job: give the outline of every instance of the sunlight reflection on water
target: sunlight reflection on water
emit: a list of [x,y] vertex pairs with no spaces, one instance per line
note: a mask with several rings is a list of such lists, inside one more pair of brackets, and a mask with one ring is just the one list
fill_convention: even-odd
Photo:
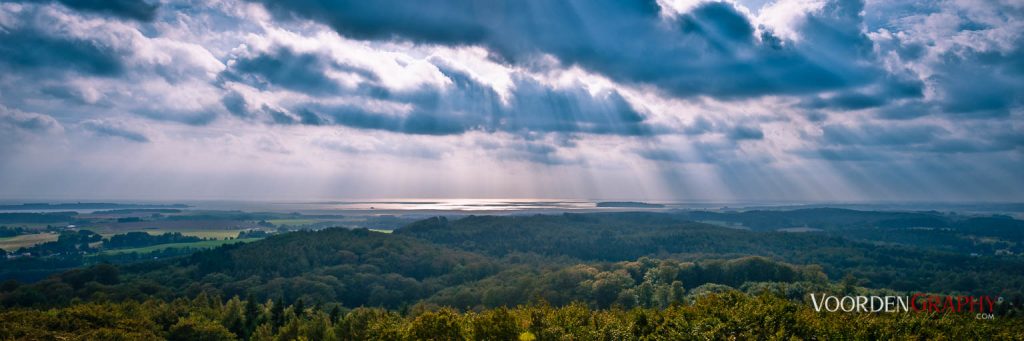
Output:
[[399,211],[414,210],[462,211],[514,211],[537,210],[563,210],[596,209],[596,202],[588,201],[537,200],[533,199],[424,199],[406,200],[400,199],[398,200],[345,201],[338,201],[303,203],[297,203],[293,205],[300,205],[307,209],[326,210],[395,210]]

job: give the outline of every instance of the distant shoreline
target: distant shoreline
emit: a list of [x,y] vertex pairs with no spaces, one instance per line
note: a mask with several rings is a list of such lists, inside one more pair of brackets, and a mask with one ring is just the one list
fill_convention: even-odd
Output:
[[16,211],[39,210],[63,210],[86,209],[92,210],[105,209],[150,209],[173,208],[189,208],[189,205],[181,204],[131,204],[109,203],[61,203],[57,204],[41,203],[25,203],[18,205],[0,205],[0,211]]
[[616,201],[614,202],[599,202],[595,205],[598,207],[607,208],[665,208],[666,206],[662,204],[647,203],[643,202],[623,201]]

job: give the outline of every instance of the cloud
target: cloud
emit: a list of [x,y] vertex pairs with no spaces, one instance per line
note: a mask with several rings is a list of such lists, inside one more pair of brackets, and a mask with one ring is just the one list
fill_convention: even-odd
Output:
[[142,24],[103,17],[88,16],[61,6],[5,3],[0,6],[0,70],[5,76],[0,81],[0,99],[9,106],[27,111],[46,113],[58,117],[76,117],[75,121],[106,115],[133,115],[192,124],[210,123],[223,109],[212,107],[220,98],[220,91],[210,82],[223,66],[206,48],[195,43],[156,36],[151,26],[144,35]]
[[746,125],[737,125],[730,130],[728,134],[729,137],[734,140],[760,140],[764,138],[763,131],[759,127],[755,127]]
[[43,73],[53,70],[73,72],[98,76],[112,77],[123,74],[125,69],[124,62],[117,51],[97,41],[51,35],[32,28],[17,28],[12,30],[0,29],[0,68],[5,72],[32,70]]
[[81,123],[82,128],[99,136],[115,137],[138,143],[147,143],[151,141],[146,135],[122,124],[103,120],[89,120]]
[[[559,86],[548,84],[528,75],[516,74],[511,77],[512,92],[506,99],[489,85],[482,83],[465,71],[453,68],[442,60],[433,60],[431,64],[445,81],[444,85],[423,84],[411,89],[390,89],[377,72],[353,65],[346,65],[321,52],[298,53],[287,47],[279,47],[234,61],[220,76],[221,87],[229,88],[240,83],[262,92],[288,91],[296,92],[309,97],[278,103],[280,109],[254,111],[251,107],[258,99],[250,100],[239,91],[229,90],[220,102],[229,112],[242,117],[269,115],[272,123],[319,125],[334,124],[363,129],[383,130],[410,134],[439,135],[461,134],[470,131],[529,133],[578,133],[632,135],[649,135],[653,130],[645,121],[645,116],[616,90],[591,91],[582,83]],[[345,86],[326,75],[341,71],[358,76],[357,83]]]
[[655,1],[627,2],[604,0],[569,3],[542,1],[518,1],[499,6],[483,5],[467,0],[412,2],[402,1],[378,1],[371,4],[356,1],[312,0],[290,2],[260,1],[280,18],[303,17],[323,22],[347,37],[372,40],[399,39],[422,43],[450,45],[481,45],[487,47],[497,59],[528,66],[539,57],[550,54],[566,65],[576,65],[624,83],[653,85],[672,95],[682,97],[709,95],[726,97],[808,93],[865,84],[881,74],[880,70],[863,66],[871,54],[871,43],[861,31],[859,14],[864,5],[858,1],[831,1],[822,12],[808,14],[800,29],[804,36],[801,42],[783,42],[768,30],[755,30],[751,20],[727,2],[704,2],[687,13],[666,18]]
[[17,130],[34,133],[46,133],[62,131],[63,127],[57,120],[50,116],[36,113],[25,112],[0,105],[0,128],[6,131]]
[[[1024,13],[1019,6],[997,1],[985,2],[940,1],[919,3],[912,6],[900,3],[886,4],[872,4],[876,14],[879,10],[911,12],[907,16],[886,17],[875,14],[873,21],[879,28],[871,34],[880,51],[884,53],[888,64],[911,70],[920,75],[929,96],[925,100],[898,104],[893,108],[883,108],[881,118],[905,119],[927,115],[941,115],[954,116],[958,119],[1004,119],[1024,103],[1024,17]],[[907,110],[914,106],[920,110]]]
[[63,135],[64,129],[62,124],[52,116],[10,108],[0,103],[0,157],[4,158],[6,165],[11,163],[7,161],[10,157],[10,153],[29,147],[47,142],[59,140]]
[[456,117],[440,117],[429,112],[418,111],[403,115],[399,113],[375,112],[354,106],[334,106],[314,109],[305,108],[303,117],[312,117],[308,120],[314,125],[319,125],[326,121],[337,124],[356,128],[382,130],[412,134],[437,135],[458,134],[466,131],[470,122],[460,120]]
[[1024,34],[1013,44],[1019,48],[1004,52],[967,50],[969,51],[947,52],[942,56],[943,62],[934,66],[941,71],[927,79],[942,93],[942,99],[939,103],[943,112],[955,115],[966,115],[970,117],[1007,117],[1011,108],[1020,106],[1024,101],[1024,61]]
[[[771,197],[867,200],[881,198],[1016,199],[1024,188],[1019,176],[1024,148],[1021,120],[1024,89],[1024,11],[1006,1],[867,2],[844,0],[776,0],[754,11],[731,1],[552,1],[530,0],[502,3],[456,0],[354,2],[342,0],[264,1],[265,7],[242,1],[165,0],[144,2],[54,1],[0,2],[0,140],[2,196],[36,193],[40,170],[74,169],[74,174],[55,171],[46,178],[131,178],[131,174],[107,165],[123,164],[133,148],[145,147],[153,172],[190,184],[151,192],[169,196],[204,180],[203,193],[250,193],[251,183],[282,184],[259,194],[345,196],[358,186],[364,195],[394,194],[427,196],[528,195],[700,198],[706,192],[724,198]],[[98,193],[99,186],[64,184],[37,193]]]
[[640,149],[635,151],[636,155],[648,160],[661,162],[684,163],[703,163],[708,162],[705,160],[687,157],[676,151],[664,148],[652,148],[650,149]]
[[313,143],[318,147],[336,152],[363,156],[386,155],[402,157],[408,157],[424,159],[440,159],[448,150],[444,147],[438,147],[425,143],[411,143],[410,139],[415,139],[408,137],[393,137],[389,139],[380,138],[376,137],[358,140],[337,136],[330,136],[316,139]]
[[[994,126],[990,124],[972,124],[964,127],[963,131],[951,131],[944,127],[927,124],[884,124],[866,123],[857,125],[841,124],[830,124],[822,127],[822,144],[828,148],[826,153],[838,154],[831,159],[839,158],[839,154],[849,152],[854,156],[868,151],[887,152],[895,152],[920,156],[927,153],[946,154],[975,153],[986,153],[1010,151],[1020,147],[1024,142],[1018,130],[1011,126]],[[986,134],[970,134],[976,130],[986,131]]]
[[221,101],[225,108],[231,113],[240,117],[249,117],[251,114],[247,106],[246,100],[243,95],[236,91],[228,91],[223,97]]
[[512,161],[524,161],[532,163],[551,166],[578,163],[579,160],[560,152],[559,142],[546,139],[541,139],[526,137],[518,137],[504,140],[482,140],[476,142],[476,146],[480,148],[490,156],[499,160]]
[[698,135],[710,132],[714,129],[715,124],[710,120],[704,116],[700,116],[695,119],[689,124],[684,127],[683,132],[689,135]]
[[909,120],[918,118],[924,116],[931,115],[938,111],[934,105],[922,102],[923,101],[915,101],[911,102],[887,106],[879,109],[874,112],[875,117],[887,120]]
[[849,162],[863,162],[884,161],[888,159],[887,154],[879,151],[872,151],[861,148],[839,147],[820,147],[807,150],[800,150],[795,153],[810,159],[818,159],[830,161]]
[[[737,130],[737,126],[728,129],[726,134],[710,136],[704,139],[692,140],[680,140],[668,138],[642,146],[629,148],[629,152],[646,160],[666,163],[697,164],[732,167],[747,167],[743,165],[751,161],[745,150],[744,145],[739,143],[744,140],[759,140],[752,136],[732,136],[728,132]],[[755,135],[761,131],[756,129],[746,134]]]
[[235,59],[231,65],[220,76],[227,80],[242,82],[266,91],[273,86],[306,93],[319,94],[338,94],[341,88],[338,83],[327,75],[328,72],[336,71],[339,65],[332,62],[326,57],[320,54],[312,53],[298,53],[287,47],[280,47],[271,51],[253,56]]
[[943,128],[931,125],[882,125],[870,124],[852,125],[830,124],[822,127],[824,142],[831,145],[893,146],[912,145],[933,142],[938,136],[949,133]]
[[114,16],[120,18],[147,22],[155,19],[160,4],[154,1],[142,0],[43,0],[29,0],[28,2],[32,2],[47,3],[56,2],[75,10]]

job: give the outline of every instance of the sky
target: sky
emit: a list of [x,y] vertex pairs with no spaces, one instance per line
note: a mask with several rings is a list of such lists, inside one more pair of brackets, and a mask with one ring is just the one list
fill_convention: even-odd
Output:
[[608,0],[423,0],[419,1],[271,0],[6,0],[0,3],[0,199],[199,199],[288,200],[363,198],[567,198],[721,202],[1024,201],[1024,2],[1016,0],[882,1],[815,0],[741,1],[663,0]]

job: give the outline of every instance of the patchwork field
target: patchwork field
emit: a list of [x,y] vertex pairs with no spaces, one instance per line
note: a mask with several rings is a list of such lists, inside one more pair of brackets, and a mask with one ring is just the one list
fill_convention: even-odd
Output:
[[[198,230],[183,228],[170,228],[166,229],[120,230],[113,232],[106,230],[95,231],[105,238],[118,234],[122,234],[130,232],[143,232],[153,235],[158,235],[177,232],[187,236],[193,236],[206,239],[216,239],[218,242],[228,238],[236,238],[239,234],[240,230]],[[28,234],[12,237],[0,238],[0,248],[9,252],[15,251],[21,248],[57,240],[59,234],[49,233],[38,233],[36,234]]]
[[[141,231],[154,235],[161,235],[159,234],[178,232],[187,236],[194,236],[202,238],[211,239],[209,238],[217,239],[234,238],[238,236],[240,230],[200,230],[178,229],[162,229],[158,230],[145,230]],[[120,232],[122,233],[131,232],[131,231]],[[108,235],[104,235],[104,237],[109,237]]]
[[8,251],[14,251],[20,248],[57,240],[58,236],[57,234],[47,233],[41,233],[37,234],[28,234],[11,237],[0,238],[0,249]]
[[144,231],[157,230],[169,232],[204,231],[231,230],[235,231],[243,229],[255,228],[260,227],[252,222],[245,221],[229,220],[155,220],[151,221],[131,222],[104,222],[78,227],[82,229],[88,229],[102,234],[107,233],[124,233],[130,231]]
[[99,255],[112,255],[130,253],[148,253],[156,251],[161,251],[166,249],[183,248],[205,249],[217,247],[223,245],[237,243],[249,243],[260,239],[258,238],[247,238],[243,239],[219,240],[212,240],[189,243],[185,243],[163,244],[137,248],[110,250],[100,252]]
[[277,225],[297,226],[313,224],[317,223],[322,222],[322,220],[308,219],[272,219],[266,221],[272,224]]

